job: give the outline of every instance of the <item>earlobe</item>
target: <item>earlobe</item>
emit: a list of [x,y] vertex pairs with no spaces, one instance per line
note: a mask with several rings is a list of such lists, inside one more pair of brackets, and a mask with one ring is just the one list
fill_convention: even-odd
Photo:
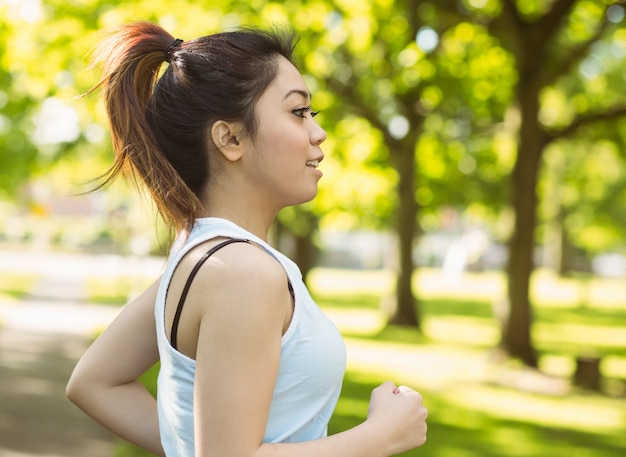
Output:
[[211,138],[215,146],[226,159],[230,161],[236,161],[240,159],[242,155],[242,149],[239,141],[236,135],[237,132],[234,124],[219,120],[211,126]]

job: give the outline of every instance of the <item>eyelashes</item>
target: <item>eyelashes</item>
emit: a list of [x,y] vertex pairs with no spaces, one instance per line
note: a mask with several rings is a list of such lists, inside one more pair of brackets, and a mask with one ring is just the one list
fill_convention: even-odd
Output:
[[319,111],[312,111],[312,110],[311,106],[306,106],[308,107],[299,108],[292,110],[292,113],[299,117],[304,118],[306,117],[306,113],[310,113],[312,119],[313,118],[318,114],[319,114]]

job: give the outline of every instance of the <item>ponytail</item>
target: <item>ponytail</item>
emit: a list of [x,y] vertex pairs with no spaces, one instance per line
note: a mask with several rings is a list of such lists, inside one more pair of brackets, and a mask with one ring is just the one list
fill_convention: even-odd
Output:
[[[190,230],[205,210],[202,203],[207,192],[211,149],[210,128],[215,121],[241,122],[247,133],[254,137],[256,130],[255,104],[277,75],[279,56],[291,61],[296,40],[293,32],[269,31],[245,29],[206,36],[182,43],[156,24],[142,22],[125,25],[105,40],[97,49],[95,62],[103,65],[104,77],[93,89],[102,88],[110,125],[115,158],[114,163],[102,177],[101,188],[121,174],[133,178],[134,184],[145,184],[166,224],[177,232]],[[170,64],[159,78],[163,62]]]
[[190,229],[201,208],[200,199],[187,185],[165,155],[160,146],[146,116],[146,111],[158,79],[161,66],[181,44],[182,40],[177,40],[159,26],[145,21],[124,26],[103,41],[96,50],[94,63],[103,65],[104,77],[91,91],[101,87],[110,126],[112,143],[115,154],[114,163],[101,177],[102,181],[99,187],[107,186],[121,174],[137,185],[143,183],[150,193],[162,218],[176,232]]

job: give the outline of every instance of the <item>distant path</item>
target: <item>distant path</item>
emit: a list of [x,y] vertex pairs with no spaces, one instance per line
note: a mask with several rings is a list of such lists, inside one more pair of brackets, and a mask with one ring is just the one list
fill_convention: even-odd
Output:
[[87,338],[77,335],[8,328],[3,327],[0,332],[0,457],[25,457],[29,456],[64,457],[113,457],[113,439],[111,435],[92,421],[69,402],[64,395],[65,385],[77,359],[87,346]]
[[157,276],[162,263],[161,259],[131,260],[115,256],[85,256],[77,254],[50,254],[35,252],[0,251],[0,275],[9,272],[31,272],[42,276],[41,280],[24,300],[17,303],[0,302],[0,457],[113,457],[114,437],[86,416],[67,400],[64,393],[67,380],[78,359],[87,348],[96,330],[110,322],[119,311],[119,307],[101,306],[85,303],[84,279],[90,276],[103,276],[133,273]]

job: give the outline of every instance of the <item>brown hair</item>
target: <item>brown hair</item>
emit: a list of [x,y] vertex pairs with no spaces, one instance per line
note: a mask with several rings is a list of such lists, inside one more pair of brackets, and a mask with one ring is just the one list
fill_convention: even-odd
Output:
[[[101,86],[110,125],[115,158],[114,163],[102,177],[101,187],[111,183],[120,173],[145,183],[164,221],[175,231],[190,230],[202,210],[201,197],[209,178],[209,134],[211,125],[218,120],[242,122],[247,134],[254,136],[256,129],[254,104],[277,75],[277,57],[282,56],[293,62],[294,33],[275,30],[243,29],[211,35],[184,42],[177,40],[160,26],[144,21],[123,26],[103,41],[97,49],[95,63],[103,63],[104,77],[91,91]],[[159,78],[163,62],[171,63]]]

